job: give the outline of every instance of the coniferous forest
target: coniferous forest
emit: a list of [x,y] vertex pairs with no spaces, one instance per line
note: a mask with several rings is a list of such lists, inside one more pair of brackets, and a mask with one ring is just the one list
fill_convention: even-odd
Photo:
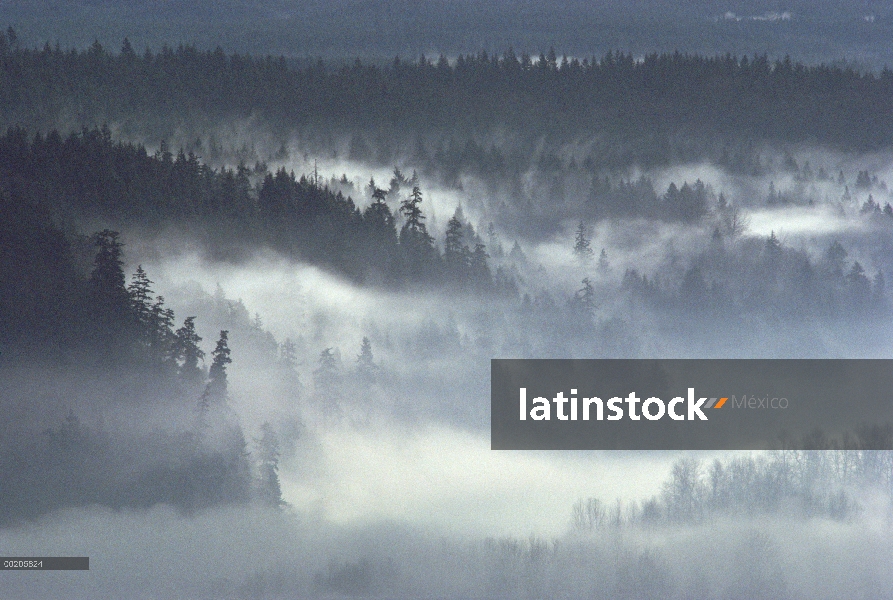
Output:
[[[752,47],[745,54],[615,49],[596,55],[564,54],[551,38],[536,46],[379,56],[393,39],[358,57],[233,52],[212,44],[104,45],[27,44],[12,26],[0,35],[0,515],[0,545],[9,556],[90,555],[91,571],[79,577],[0,578],[0,592],[15,597],[783,598],[888,597],[893,549],[893,463],[890,427],[864,428],[848,450],[816,433],[797,450],[679,453],[490,451],[490,360],[494,358],[888,358],[893,347],[893,308],[887,283],[893,269],[893,72],[810,53]],[[699,568],[705,556],[722,557],[713,570]]]

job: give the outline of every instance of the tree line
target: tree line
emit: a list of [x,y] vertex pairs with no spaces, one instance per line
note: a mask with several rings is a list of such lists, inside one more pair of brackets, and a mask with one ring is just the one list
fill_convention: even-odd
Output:
[[456,57],[400,59],[381,66],[356,60],[353,64],[299,63],[282,57],[227,54],[221,49],[203,52],[190,45],[139,52],[125,39],[117,54],[97,43],[82,52],[46,45],[41,49],[23,48],[10,32],[0,35],[0,117],[8,125],[25,123],[49,131],[66,115],[76,115],[76,121],[88,126],[114,120],[127,130],[172,132],[185,123],[203,125],[254,115],[278,130],[312,129],[325,132],[375,132],[390,128],[416,134],[454,134],[510,130],[532,140],[545,136],[556,139],[601,138],[623,140],[617,155],[645,165],[670,160],[677,138],[770,140],[864,150],[886,147],[893,141],[893,125],[885,117],[893,107],[893,71],[875,73],[828,65],[807,66],[787,58],[773,61],[766,56],[703,56],[677,53],[649,54],[637,59],[631,54],[613,51],[601,57],[561,58],[552,49],[537,56],[507,50],[501,55],[483,52]]
[[480,291],[511,290],[512,284],[508,274],[490,271],[486,248],[467,221],[450,221],[444,252],[440,251],[427,227],[423,193],[417,176],[407,177],[397,169],[386,191],[371,181],[368,190],[372,203],[361,210],[349,196],[333,189],[316,174],[296,176],[282,168],[272,174],[262,165],[215,169],[200,161],[196,155],[180,151],[175,155],[163,144],[153,156],[141,145],[113,141],[108,127],[61,136],[57,131],[30,136],[24,128],[13,128],[0,137],[0,183],[10,203],[38,207],[38,212],[66,224],[86,219],[95,219],[121,227],[156,231],[174,224],[185,227],[217,255],[232,256],[265,245],[292,256],[338,271],[360,281],[369,280],[399,285],[410,283],[444,283]]
[[[573,528],[583,531],[631,526],[651,526],[671,524],[690,524],[723,517],[735,519],[743,515],[781,514],[786,516],[821,517],[842,521],[856,518],[863,509],[855,492],[857,488],[872,487],[891,494],[891,452],[871,450],[836,450],[823,447],[819,450],[780,450],[752,455],[713,460],[709,463],[689,457],[676,460],[660,494],[641,502],[607,503],[597,498],[582,499],[572,507]],[[890,427],[873,426],[865,428],[857,437],[869,447],[880,431],[889,440]]]

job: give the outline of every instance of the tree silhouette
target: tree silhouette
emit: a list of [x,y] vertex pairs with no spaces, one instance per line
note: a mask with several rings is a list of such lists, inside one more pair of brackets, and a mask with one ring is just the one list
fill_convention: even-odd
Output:
[[573,298],[572,305],[575,311],[583,315],[586,320],[591,319],[595,309],[595,293],[594,288],[588,276],[581,281],[582,286],[575,294]]
[[357,357],[357,373],[362,382],[374,384],[379,367],[375,364],[372,349],[372,344],[368,337],[364,336],[361,343],[360,352]]
[[405,222],[400,231],[399,244],[403,248],[408,272],[414,279],[421,279],[424,275],[429,274],[427,270],[433,260],[434,240],[428,233],[427,228],[424,222],[425,218],[420,206],[423,199],[420,188],[416,185],[412,188],[412,193],[401,204],[401,214],[405,217]]
[[591,260],[593,256],[593,251],[591,247],[591,243],[587,235],[587,228],[584,222],[580,221],[575,234],[574,253],[578,260],[585,263]]
[[195,383],[201,379],[202,373],[198,366],[198,362],[204,358],[204,352],[198,345],[202,339],[196,332],[194,322],[195,316],[185,319],[182,327],[175,332],[175,356],[180,363],[179,370],[180,377],[186,382]]
[[91,310],[94,318],[95,332],[102,358],[106,360],[116,359],[116,353],[128,347],[131,341],[132,329],[132,313],[131,300],[125,285],[122,255],[123,243],[118,240],[120,233],[106,229],[94,235],[94,242],[98,250],[94,260],[94,268],[90,276]]
[[230,356],[231,351],[228,346],[228,330],[221,330],[219,339],[212,354],[212,362],[208,374],[209,378],[199,402],[200,413],[205,416],[212,407],[224,405],[228,396],[227,365],[233,362]]
[[261,437],[255,441],[257,450],[257,478],[256,491],[258,499],[263,505],[278,508],[284,504],[282,497],[279,476],[280,443],[272,425],[268,422],[264,422],[261,427]]

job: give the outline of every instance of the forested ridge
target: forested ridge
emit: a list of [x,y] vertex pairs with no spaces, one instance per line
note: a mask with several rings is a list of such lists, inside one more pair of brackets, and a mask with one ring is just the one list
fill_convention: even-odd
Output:
[[295,63],[287,59],[200,51],[191,46],[137,52],[126,39],[119,53],[112,53],[97,43],[85,51],[20,47],[12,31],[0,38],[0,117],[6,125],[23,124],[49,131],[61,122],[89,125],[118,121],[123,127],[168,132],[192,120],[205,123],[251,115],[276,128],[374,133],[384,127],[417,134],[467,135],[475,132],[522,131],[533,139],[545,135],[562,141],[595,136],[626,136],[625,145],[636,159],[660,164],[672,157],[667,153],[680,135],[701,139],[711,136],[811,143],[860,150],[888,147],[893,139],[893,124],[886,117],[893,108],[893,72],[868,73],[834,66],[806,66],[789,59],[770,61],[767,56],[705,56],[681,54],[650,54],[637,58],[619,51],[582,59],[557,56],[553,50],[537,56],[516,53],[463,55],[450,62],[445,58],[396,59],[385,67],[356,60],[355,64]]
[[233,257],[263,246],[334,269],[356,279],[393,284],[446,282],[483,292],[512,291],[511,277],[501,272],[491,274],[484,245],[471,226],[457,217],[451,220],[441,254],[427,228],[423,193],[417,175],[407,177],[397,168],[386,191],[371,180],[366,191],[373,201],[362,210],[340,191],[334,191],[316,174],[298,177],[282,168],[272,174],[263,166],[214,169],[181,150],[176,157],[164,147],[151,157],[142,145],[113,141],[107,128],[81,131],[64,139],[56,132],[31,135],[19,127],[0,136],[0,189],[14,209],[7,214],[10,232],[20,235],[14,223],[17,218],[53,220],[69,224],[94,218],[117,227],[127,227],[153,233],[175,224],[194,238],[204,241],[212,254]]

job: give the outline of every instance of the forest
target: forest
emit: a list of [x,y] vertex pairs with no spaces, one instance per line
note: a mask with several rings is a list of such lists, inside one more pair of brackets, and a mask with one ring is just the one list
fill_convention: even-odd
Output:
[[[881,596],[889,589],[893,483],[890,451],[844,450],[816,441],[808,450],[677,453],[509,453],[489,450],[489,361],[493,358],[887,358],[893,326],[888,282],[893,273],[892,72],[777,57],[611,51],[599,57],[561,56],[553,49],[347,61],[239,54],[184,45],[139,51],[125,38],[120,49],[27,47],[11,27],[0,35],[0,375],[0,544],[24,555],[40,551],[91,554],[90,578],[4,579],[0,590],[21,597],[166,597],[783,598]],[[706,555],[724,557],[712,572],[697,567]]]
[[395,60],[389,65],[325,63],[321,60],[303,64],[280,57],[227,54],[220,48],[209,52],[185,45],[137,52],[126,39],[115,54],[97,42],[86,50],[67,50],[47,44],[40,51],[20,46],[13,29],[0,38],[0,61],[4,83],[0,104],[4,124],[23,123],[47,132],[62,121],[97,127],[105,122],[119,123],[124,133],[148,135],[153,141],[169,136],[180,126],[200,128],[220,120],[253,117],[277,130],[306,129],[322,135],[354,135],[353,156],[368,159],[370,139],[384,137],[372,157],[391,161],[396,144],[411,144],[403,150],[433,157],[440,149],[431,138],[472,138],[505,130],[516,137],[519,154],[541,137],[561,141],[591,137],[603,143],[589,160],[599,166],[624,166],[634,161],[646,167],[680,159],[698,159],[722,149],[717,143],[745,140],[803,142],[845,149],[875,150],[888,144],[892,127],[883,116],[889,112],[893,72],[861,72],[851,67],[801,64],[788,57],[771,61],[767,55],[707,57],[677,53],[634,56],[614,51],[599,57],[559,57],[553,48],[536,56],[507,50],[502,54],[463,54],[450,61],[445,56]]

